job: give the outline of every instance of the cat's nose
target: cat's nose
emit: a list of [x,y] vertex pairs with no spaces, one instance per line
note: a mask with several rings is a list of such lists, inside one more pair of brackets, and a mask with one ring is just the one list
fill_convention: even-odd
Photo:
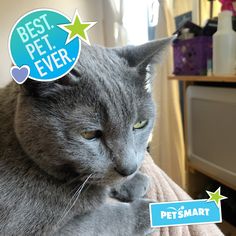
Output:
[[135,167],[129,168],[118,168],[116,167],[114,168],[116,172],[118,172],[121,176],[126,177],[133,174],[137,169],[137,165],[133,166]]

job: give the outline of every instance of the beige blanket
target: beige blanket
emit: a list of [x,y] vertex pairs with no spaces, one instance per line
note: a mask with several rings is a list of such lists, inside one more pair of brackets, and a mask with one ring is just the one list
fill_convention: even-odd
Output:
[[[148,198],[153,199],[157,199],[158,202],[162,202],[182,200],[187,200],[191,199],[189,195],[185,192],[168,177],[153,161],[151,157],[147,154],[144,162],[142,168],[142,172],[147,174],[151,179],[151,185],[150,190],[148,194]],[[198,225],[185,226],[171,227],[166,227],[158,228],[156,232],[152,236],[221,236],[223,235],[216,225],[212,224],[200,224]]]

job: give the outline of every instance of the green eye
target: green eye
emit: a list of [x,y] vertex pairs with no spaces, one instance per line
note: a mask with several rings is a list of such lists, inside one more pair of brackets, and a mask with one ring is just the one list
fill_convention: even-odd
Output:
[[133,127],[133,129],[141,129],[145,127],[147,125],[148,121],[146,120],[142,120],[144,121],[140,121],[136,123]]
[[103,133],[99,130],[95,130],[93,131],[85,131],[81,133],[81,136],[85,139],[90,140],[98,138],[100,138],[102,134]]

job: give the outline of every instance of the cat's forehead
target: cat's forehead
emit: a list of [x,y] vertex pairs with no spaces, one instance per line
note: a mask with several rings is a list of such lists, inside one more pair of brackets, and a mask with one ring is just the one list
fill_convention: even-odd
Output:
[[111,71],[102,71],[98,66],[96,71],[94,68],[94,73],[92,70],[86,71],[82,74],[76,87],[76,91],[78,102],[81,104],[85,104],[91,107],[97,108],[101,109],[101,107],[113,114],[117,114],[122,112],[125,110],[133,111],[135,104],[137,92],[135,91],[135,87],[132,86],[132,84],[128,83],[121,72],[117,73],[115,70]]
[[82,49],[80,57],[75,69],[77,70],[79,75],[77,79],[77,86],[81,93],[89,95],[89,94],[93,95],[98,93],[101,94],[111,94],[115,97],[123,95],[132,89],[133,90],[135,89],[132,83],[137,75],[135,68],[130,68],[126,60],[117,55],[114,50],[95,46],[93,47],[89,46],[85,47],[85,45]]
[[133,112],[134,108],[138,106],[138,103],[147,96],[147,92],[143,83],[139,83],[138,80],[140,79],[135,67],[130,67],[125,59],[118,55],[115,50],[99,47],[84,46],[81,51],[80,58],[76,66],[77,69],[80,74],[76,88],[79,95],[83,102],[85,101],[91,106],[99,103],[111,110],[117,109],[117,112],[122,112],[122,110],[126,109]]
[[82,49],[80,57],[76,67],[80,75],[77,82],[72,90],[71,99],[73,100],[76,107],[86,106],[85,110],[87,114],[93,113],[94,111],[106,113],[106,117],[110,120],[116,121],[118,119],[132,119],[134,113],[137,106],[136,101],[136,88],[129,82],[133,76],[132,69],[128,67],[125,61],[117,55],[111,50],[95,47],[88,47]]
[[80,58],[77,64],[77,66],[81,71],[81,72],[85,74],[89,74],[92,77],[99,76],[99,77],[107,75],[111,76],[115,74],[118,76],[128,72],[131,68],[128,65],[127,61],[123,58],[118,55],[113,49],[105,48],[98,46],[85,46],[83,45],[81,52]]

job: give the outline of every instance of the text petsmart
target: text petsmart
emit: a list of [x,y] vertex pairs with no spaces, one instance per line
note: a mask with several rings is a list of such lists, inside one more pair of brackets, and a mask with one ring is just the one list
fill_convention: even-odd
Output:
[[201,224],[206,223],[215,223],[222,222],[221,211],[221,207],[216,205],[214,201],[209,202],[206,198],[201,200],[182,201],[174,202],[154,203],[150,204],[150,208],[151,226],[154,227],[161,227],[179,225]]

